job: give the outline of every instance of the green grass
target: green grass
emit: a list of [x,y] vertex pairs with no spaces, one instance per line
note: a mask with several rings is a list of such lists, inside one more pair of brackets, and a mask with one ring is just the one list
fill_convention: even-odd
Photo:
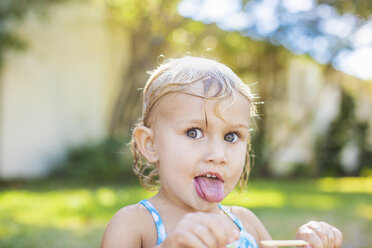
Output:
[[[52,182],[1,186],[0,191],[0,247],[8,248],[35,247],[98,247],[105,227],[114,213],[123,206],[136,203],[142,199],[150,197],[153,193],[144,191],[140,186],[107,185],[83,187]],[[343,247],[360,248],[372,248],[372,184],[372,178],[354,178],[287,181],[251,180],[247,192],[239,193],[234,193],[225,200],[224,205],[237,204],[250,208],[258,216],[275,239],[289,239],[294,238],[297,227],[312,219],[325,221],[335,225],[343,231],[344,237]]]

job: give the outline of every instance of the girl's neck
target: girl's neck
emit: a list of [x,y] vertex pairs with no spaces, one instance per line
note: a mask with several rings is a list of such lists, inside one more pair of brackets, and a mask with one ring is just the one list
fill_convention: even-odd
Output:
[[[200,211],[195,209],[180,201],[181,200],[176,201],[172,198],[168,196],[164,190],[160,189],[156,195],[149,199],[151,203],[152,203],[159,213],[162,219],[167,233],[174,228],[181,219],[187,214],[193,212]],[[220,214],[223,212],[219,208],[217,203],[215,203],[211,210],[207,212]]]

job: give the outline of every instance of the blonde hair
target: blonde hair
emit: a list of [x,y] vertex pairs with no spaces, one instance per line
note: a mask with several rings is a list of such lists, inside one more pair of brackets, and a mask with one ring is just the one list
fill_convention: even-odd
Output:
[[[178,59],[170,59],[153,71],[143,90],[143,102],[142,115],[136,127],[143,125],[147,127],[151,126],[153,110],[161,98],[166,95],[172,93],[182,93],[200,97],[207,99],[216,99],[221,100],[232,97],[231,105],[235,100],[238,92],[250,102],[250,111],[252,117],[256,112],[253,103],[253,96],[248,86],[228,67],[216,61],[204,58],[187,56]],[[156,165],[150,163],[143,158],[132,135],[131,148],[134,159],[133,164],[134,173],[139,176],[140,182],[146,189],[151,190],[157,189],[159,185],[159,178]],[[245,187],[247,183],[250,171],[251,161],[249,153],[250,151],[250,138],[248,138],[248,143],[246,161],[244,170],[238,184],[241,189]],[[197,83],[204,85],[204,95],[198,95],[190,92],[191,87]],[[212,85],[216,87],[217,91],[212,96],[207,96],[208,90]]]

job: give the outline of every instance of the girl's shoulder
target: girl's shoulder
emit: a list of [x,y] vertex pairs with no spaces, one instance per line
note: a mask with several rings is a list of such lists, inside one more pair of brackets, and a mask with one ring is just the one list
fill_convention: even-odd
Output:
[[247,231],[249,233],[255,237],[257,241],[271,239],[271,238],[268,232],[265,227],[256,215],[250,210],[244,207],[238,206],[231,206],[227,209],[241,221],[244,227]]
[[110,221],[104,233],[101,245],[101,248],[110,247],[110,248],[121,247],[140,247],[145,245],[142,243],[152,239],[148,238],[157,234],[152,232],[152,227],[154,223],[151,216],[146,208],[142,205],[138,203],[138,204],[131,205],[124,207],[117,211]]

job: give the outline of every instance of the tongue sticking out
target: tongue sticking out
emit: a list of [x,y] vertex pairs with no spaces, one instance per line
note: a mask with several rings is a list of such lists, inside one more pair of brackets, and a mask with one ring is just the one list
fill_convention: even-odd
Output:
[[199,196],[203,199],[213,202],[219,202],[223,200],[224,194],[224,190],[223,183],[221,180],[217,179],[209,178],[202,176],[198,177],[196,177],[194,182],[196,190]]

